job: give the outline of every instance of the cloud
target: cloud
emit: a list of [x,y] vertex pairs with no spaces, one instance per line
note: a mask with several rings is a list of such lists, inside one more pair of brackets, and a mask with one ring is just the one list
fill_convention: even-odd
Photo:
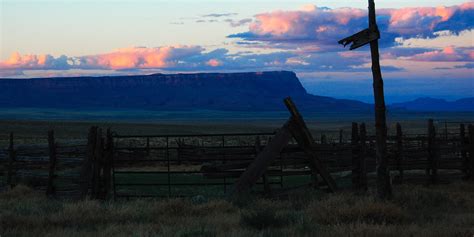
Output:
[[467,63],[463,65],[454,66],[454,68],[460,69],[463,68],[470,69],[474,69],[474,63]]
[[474,69],[474,63],[467,63],[460,65],[456,65],[452,67],[436,67],[433,69],[442,70],[459,69]]
[[55,58],[49,54],[35,55],[31,54],[23,55],[15,51],[10,57],[10,58],[4,61],[0,62],[0,69],[60,69],[69,69],[69,61],[71,59],[63,55],[59,57]]
[[1,69],[0,72],[0,77],[13,77],[24,76],[23,70],[13,69]]
[[210,59],[206,64],[212,67],[216,67],[222,65],[222,64],[219,60],[215,59]]
[[400,59],[410,60],[415,61],[430,61],[447,62],[466,61],[470,61],[474,60],[474,51],[471,49],[456,48],[451,46],[448,46],[443,49],[439,50],[430,51],[406,57],[400,57]]
[[244,18],[246,19],[236,20],[231,19],[227,19],[224,21],[229,23],[231,27],[237,27],[246,25],[252,22],[252,19],[250,18]]
[[204,49],[199,46],[180,46],[169,46],[153,48],[140,47],[124,48],[116,50],[110,53],[103,54],[74,57],[61,56],[56,58],[48,54],[40,55],[33,55],[29,54],[23,55],[19,53],[13,53],[10,58],[4,61],[0,62],[0,68],[2,71],[15,69],[26,70],[53,70],[84,69],[111,69],[115,70],[132,69],[163,68],[169,68],[178,66],[192,60],[193,57],[203,56]]
[[454,33],[448,30],[442,31],[434,32],[434,37],[424,37],[406,38],[408,39],[402,38],[397,38],[396,41],[401,46],[405,48],[418,48],[422,47],[427,48],[442,48],[450,46],[461,47],[472,47],[473,45],[472,39],[474,38],[474,30],[470,29],[471,30],[465,30],[458,33]]
[[119,49],[113,52],[105,54],[85,56],[77,58],[78,62],[75,66],[79,68],[112,69],[145,68],[165,68],[174,67],[187,60],[195,56],[201,55],[204,50],[201,46],[181,46],[169,46],[153,48],[137,47]]
[[[334,50],[335,42],[367,27],[367,10],[354,8],[339,8],[333,9],[308,5],[301,10],[293,11],[276,11],[256,15],[254,20],[249,27],[249,31],[227,36],[231,38],[239,38],[249,41],[261,41],[269,43],[298,44],[308,43],[315,44],[323,51]],[[378,9],[378,24],[382,33],[381,46],[392,46],[396,44],[395,39],[399,38],[436,37],[435,32],[448,30],[453,34],[457,34],[462,31],[472,29],[474,24],[470,18],[474,13],[474,2],[468,2],[463,4],[449,7],[427,7],[392,9]]]
[[213,18],[226,17],[235,16],[239,14],[237,13],[215,13],[211,14],[204,15],[201,17],[209,17]]

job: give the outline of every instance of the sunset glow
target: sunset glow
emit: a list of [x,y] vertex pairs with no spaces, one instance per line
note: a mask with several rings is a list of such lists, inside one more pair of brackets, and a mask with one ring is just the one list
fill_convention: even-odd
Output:
[[[242,4],[232,1],[221,3],[177,1],[166,6],[158,4],[152,5],[145,1],[141,4],[104,2],[91,9],[91,4],[73,1],[69,4],[56,2],[16,1],[7,0],[2,3],[2,35],[0,61],[0,77],[11,78],[45,77],[75,75],[106,75],[147,74],[157,72],[214,72],[288,70],[295,71],[309,91],[316,94],[363,99],[358,91],[348,92],[334,84],[331,90],[323,90],[321,86],[327,87],[333,81],[364,81],[370,85],[369,53],[366,47],[350,53],[338,45],[337,41],[367,27],[367,9],[364,2],[359,3],[324,1],[306,3],[298,2],[279,2],[271,7],[265,7],[266,1]],[[406,81],[402,86],[421,80],[457,81],[459,88],[452,88],[451,94],[462,96],[473,96],[463,92],[465,88],[473,88],[474,33],[473,29],[474,1],[421,1],[418,6],[413,3],[396,5],[387,1],[378,1],[377,6],[378,22],[382,37],[380,42],[384,76],[387,80]],[[41,12],[37,21],[25,16],[34,12],[34,8]],[[183,10],[174,14],[169,13],[171,6],[179,7]],[[75,15],[82,12],[86,18],[81,23]],[[211,4],[218,5],[221,12],[212,11]],[[133,6],[133,12],[122,11],[126,6]],[[420,89],[419,95],[433,95]],[[423,67],[410,67],[421,62]],[[110,6],[110,11],[98,11]],[[437,79],[429,71],[436,71]],[[66,14],[74,15],[70,19]],[[390,87],[387,95],[390,99]],[[45,26],[39,31],[38,26]]]

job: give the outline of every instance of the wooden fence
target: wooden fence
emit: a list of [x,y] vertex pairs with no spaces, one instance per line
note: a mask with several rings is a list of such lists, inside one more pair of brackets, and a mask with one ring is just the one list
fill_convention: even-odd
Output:
[[[48,131],[48,144],[16,145],[14,133],[9,134],[9,146],[0,152],[0,163],[3,179],[1,185],[5,189],[24,183],[37,189],[52,197],[105,199],[110,198],[191,196],[200,195],[222,196],[227,194],[238,178],[273,137],[276,133],[232,134],[130,136],[121,136],[97,127],[91,127],[88,138],[82,141],[58,141],[54,135],[54,131]],[[434,184],[455,178],[452,174],[443,171],[457,171],[465,179],[474,179],[474,128],[472,124],[457,124],[456,128],[452,123],[438,123],[429,119],[425,134],[409,134],[397,123],[395,135],[388,137],[387,144],[393,183],[413,182],[413,171],[422,172],[426,183]],[[351,139],[343,139],[342,131],[335,132],[338,139],[330,141],[325,135],[311,148],[331,173],[338,178],[350,177],[349,187],[357,192],[366,190],[371,180],[369,175],[375,171],[375,138],[367,133],[365,124],[352,123]],[[311,169],[303,150],[293,141],[282,150],[257,183],[253,191],[273,195],[284,193],[295,188],[308,187],[324,188],[327,184],[317,179]]]

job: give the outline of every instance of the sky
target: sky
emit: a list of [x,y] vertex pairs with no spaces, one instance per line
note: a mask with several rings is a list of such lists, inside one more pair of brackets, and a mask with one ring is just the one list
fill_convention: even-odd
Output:
[[[154,0],[104,0],[100,1],[76,0],[63,1],[21,0],[0,0],[0,78],[28,78],[32,77],[122,75],[189,72],[222,72],[288,70],[295,71],[308,92],[314,94],[372,102],[372,81],[369,46],[352,51],[337,44],[339,40],[367,28],[367,1],[342,0],[338,1],[260,0],[176,0],[172,1]],[[408,1],[376,0],[378,26],[381,32],[380,46],[381,62],[387,101],[392,103],[409,100],[419,97],[436,97],[450,100],[474,96],[474,1],[464,0],[430,0]]]

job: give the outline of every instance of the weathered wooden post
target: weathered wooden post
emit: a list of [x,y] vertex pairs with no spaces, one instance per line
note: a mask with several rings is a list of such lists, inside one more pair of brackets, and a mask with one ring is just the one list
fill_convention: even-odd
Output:
[[448,141],[448,129],[447,122],[446,120],[444,124],[445,126],[445,140]]
[[93,126],[89,129],[88,138],[87,149],[87,153],[81,169],[80,180],[80,195],[81,199],[82,199],[86,198],[90,185],[91,187],[92,171],[92,162],[94,159],[94,154],[96,142],[97,134],[97,127]]
[[102,129],[98,127],[97,132],[96,145],[95,145],[93,165],[93,174],[92,197],[96,199],[100,197],[102,177],[103,159],[103,144]]
[[274,137],[264,148],[257,156],[254,161],[244,172],[236,183],[234,193],[241,194],[247,192],[253,185],[265,172],[268,165],[278,156],[281,151],[288,143],[291,137],[291,134],[289,130],[289,121],[283,125],[283,126],[275,135]]
[[469,178],[470,180],[474,180],[474,127],[473,125],[469,125],[468,129],[469,133]]
[[403,159],[403,135],[402,128],[400,123],[397,123],[396,126],[396,142],[397,146],[396,157],[396,162],[397,168],[399,172],[399,182],[402,183],[403,181],[403,169],[402,165]]
[[367,170],[366,159],[365,161],[367,151],[366,142],[367,138],[366,127],[365,123],[361,123],[359,128],[360,132],[360,137],[359,135],[360,143],[360,150],[359,154],[360,168],[360,191],[364,191],[363,192],[367,191],[368,187],[367,176]]
[[386,139],[387,139],[386,112],[385,106],[383,82],[379,59],[378,39],[380,38],[380,33],[376,21],[375,5],[374,0],[368,0],[369,4],[369,28],[344,39],[338,42],[345,46],[349,44],[352,44],[350,48],[352,50],[367,44],[370,43],[372,63],[373,85],[375,107],[376,146],[377,170],[377,196],[382,199],[386,199],[392,197],[392,191],[388,163]]
[[358,191],[360,187],[360,172],[359,147],[359,137],[358,124],[354,122],[353,121],[352,126],[351,142],[352,156],[352,186],[354,191]]
[[327,138],[325,134],[321,134],[321,144],[327,144]]
[[106,136],[104,160],[103,171],[103,184],[104,184],[102,197],[103,199],[107,199],[109,197],[109,193],[111,189],[112,181],[111,183],[112,178],[112,174],[113,154],[113,138],[112,133],[110,129],[107,129]]
[[56,156],[56,148],[57,146],[55,142],[54,131],[55,130],[49,130],[48,133],[48,138],[49,158],[49,174],[48,179],[47,190],[46,192],[47,196],[54,196],[55,194],[54,180],[55,176],[56,164],[57,157]]
[[[267,169],[265,169],[264,174],[263,172],[262,178],[264,186],[264,191],[266,194],[270,194],[271,192],[271,188],[269,184],[268,177],[267,172],[266,174]],[[259,136],[257,136],[255,142],[255,148],[256,155],[257,157],[261,150],[261,141]]]
[[428,125],[428,150],[429,158],[428,156],[430,173],[431,183],[433,184],[437,183],[438,179],[437,170],[437,166],[438,160],[437,162],[436,141],[436,131],[433,120],[429,118]]
[[241,194],[249,191],[258,179],[264,174],[267,167],[278,157],[282,150],[288,143],[293,136],[310,161],[309,164],[315,177],[316,177],[315,173],[319,173],[328,186],[329,191],[337,191],[337,185],[327,169],[319,159],[313,149],[314,147],[314,140],[305,123],[301,115],[292,101],[288,96],[284,101],[288,109],[291,114],[290,118],[275,135],[273,139],[270,141],[241,175],[235,184],[233,194]]
[[313,172],[313,176],[315,185],[317,185],[318,180],[317,179],[316,171],[319,173],[328,186],[329,190],[333,192],[337,190],[337,185],[334,180],[331,176],[330,173],[322,163],[313,149],[314,145],[314,139],[301,115],[298,110],[296,106],[293,102],[290,97],[286,97],[284,102],[291,115],[289,126],[292,135],[303,150],[309,159],[311,168]]
[[14,147],[14,135],[12,131],[9,136],[9,146],[8,150],[9,156],[8,170],[7,177],[7,185],[8,187],[13,188],[14,186],[13,180],[14,170],[14,165],[16,158],[16,153]]
[[147,156],[150,156],[150,139],[148,136],[146,139],[146,152]]
[[462,170],[466,179],[469,175],[469,161],[467,155],[467,146],[465,130],[465,126],[464,124],[460,124],[460,140],[459,144],[461,149],[461,153],[463,168]]

